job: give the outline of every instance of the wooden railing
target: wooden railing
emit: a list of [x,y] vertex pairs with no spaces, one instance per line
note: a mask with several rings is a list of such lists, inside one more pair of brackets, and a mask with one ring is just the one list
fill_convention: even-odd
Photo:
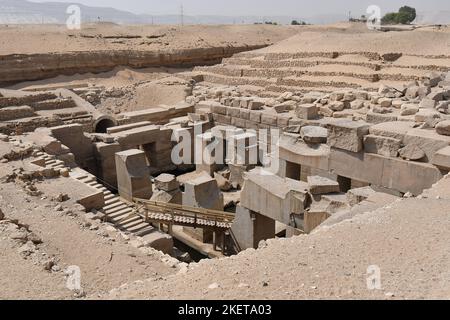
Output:
[[222,211],[200,208],[191,207],[182,205],[158,202],[137,198],[133,198],[133,203],[139,207],[145,210],[143,218],[147,221],[153,220],[150,215],[159,214],[157,213],[165,215],[165,218],[170,218],[170,223],[177,224],[185,224],[181,222],[188,220],[186,223],[195,227],[207,227],[223,229],[229,229],[235,217],[231,214]]

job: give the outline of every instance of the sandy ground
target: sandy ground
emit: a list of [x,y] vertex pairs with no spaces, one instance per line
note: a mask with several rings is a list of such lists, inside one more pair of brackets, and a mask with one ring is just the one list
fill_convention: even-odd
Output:
[[391,32],[381,32],[368,30],[365,24],[357,24],[343,23],[338,25],[312,27],[303,29],[296,35],[267,48],[260,49],[260,52],[285,52],[294,53],[300,51],[304,51],[319,52],[323,51],[328,52],[336,51],[341,52],[365,52],[392,53],[401,53],[415,55],[435,55],[433,56],[443,55],[450,56],[450,26],[440,28],[434,27],[421,28],[413,31]]
[[287,38],[297,33],[300,27],[291,26],[247,25],[203,26],[198,25],[188,26],[121,26],[109,23],[83,25],[81,30],[74,31],[68,30],[65,26],[49,25],[32,25],[0,26],[0,55],[17,53],[40,53],[55,52],[105,50],[151,50],[225,46],[237,46],[271,44]]
[[[71,201],[61,203],[57,202],[50,197],[35,197],[27,195],[20,187],[13,183],[1,183],[0,188],[0,207],[8,219],[16,219],[22,224],[28,225],[30,230],[42,240],[42,244],[37,245],[34,253],[26,257],[20,252],[22,244],[11,238],[12,233],[19,231],[5,229],[5,224],[0,224],[0,299],[69,299],[74,298],[74,293],[66,288],[66,278],[64,272],[69,266],[78,266],[81,270],[81,284],[85,294],[96,296],[103,294],[114,288],[130,281],[163,275],[167,275],[176,271],[154,257],[145,255],[130,245],[117,233],[110,232],[102,226],[92,228],[85,225],[84,213],[78,212],[72,209]],[[45,270],[43,264],[51,258],[57,266],[57,270],[49,271]],[[41,190],[50,189],[52,181],[48,180],[37,186]],[[5,165],[1,165],[0,172],[1,178],[8,171]],[[64,208],[61,212],[56,209],[59,204]]]
[[42,80],[24,82],[8,87],[8,89],[39,90],[61,87],[95,89],[101,90],[98,103],[94,103],[99,110],[105,113],[112,114],[123,112],[141,110],[155,107],[161,104],[172,105],[184,100],[186,96],[185,90],[187,81],[181,78],[177,77],[177,73],[187,71],[187,69],[159,68],[154,68],[134,69],[126,67],[117,67],[113,71],[96,74],[89,73],[70,76],[59,76],[54,78]]
[[[336,225],[327,230],[321,230],[311,235],[279,240],[269,240],[262,249],[245,251],[234,257],[211,261],[203,261],[199,264],[191,265],[191,269],[184,275],[169,276],[161,280],[152,279],[142,283],[129,285],[105,297],[109,299],[305,299],[450,299],[450,238],[448,231],[450,220],[448,212],[449,199],[405,199],[371,213],[364,214]],[[369,290],[367,284],[369,266],[378,266],[380,271],[381,289]]]

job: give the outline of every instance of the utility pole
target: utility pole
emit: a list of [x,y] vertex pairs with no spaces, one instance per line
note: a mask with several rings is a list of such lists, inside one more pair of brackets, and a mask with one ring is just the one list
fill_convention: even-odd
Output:
[[180,23],[182,27],[184,24],[184,11],[183,4],[181,4],[180,9]]

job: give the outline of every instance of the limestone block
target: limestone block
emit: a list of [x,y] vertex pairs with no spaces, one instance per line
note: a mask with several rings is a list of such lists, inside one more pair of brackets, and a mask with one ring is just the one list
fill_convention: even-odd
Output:
[[275,238],[275,221],[269,218],[238,205],[236,208],[235,219],[232,225],[232,230],[234,235],[242,250],[253,248],[257,248],[260,241]]
[[250,120],[250,113],[251,111],[247,109],[242,109],[242,108],[238,110],[240,111],[239,116],[240,118],[246,120]]
[[216,180],[207,174],[203,174],[198,177],[189,181],[185,182],[185,190],[182,197],[182,203],[187,206],[218,210],[223,210],[223,196],[219,189],[218,185]]
[[397,121],[398,119],[397,115],[385,114],[378,113],[371,111],[367,113],[366,118],[367,123],[376,124],[387,122]]
[[330,149],[329,145],[321,144],[317,146],[311,146],[304,142],[293,137],[282,135],[278,143],[279,151],[279,158],[294,163],[304,165],[313,168],[325,170],[328,170],[328,158],[330,153]]
[[153,232],[142,237],[145,246],[151,247],[157,250],[161,251],[166,254],[171,254],[173,250],[174,243],[173,242],[173,238],[169,235],[165,233],[159,231],[155,229]]
[[261,168],[255,168],[247,173],[241,195],[241,205],[246,208],[261,214],[272,219],[288,225],[293,225],[294,221],[301,220],[301,215],[310,202],[310,197],[307,191],[309,186],[306,183],[286,178],[279,177]]
[[434,109],[436,105],[436,101],[428,98],[423,98],[419,104],[419,108],[422,109]]
[[328,144],[332,147],[339,148],[345,150],[355,152],[360,152],[363,148],[363,136],[369,134],[369,125],[364,122],[349,121],[343,120],[334,123],[330,123],[328,126],[329,133],[328,138]]
[[415,124],[414,122],[400,121],[390,122],[382,123],[371,126],[369,130],[370,134],[378,136],[391,137],[403,141],[404,138],[407,132],[413,128]]
[[436,119],[440,119],[441,117],[440,113],[437,111],[433,109],[419,109],[418,113],[415,114],[415,121],[418,122],[426,122],[430,120]]
[[422,159],[426,156],[424,151],[418,146],[414,144],[409,144],[399,150],[399,153],[400,157],[406,160],[417,161]]
[[358,188],[352,189],[347,192],[347,199],[350,206],[354,206],[369,198],[369,197],[377,192],[370,187],[361,187],[363,188]]
[[227,114],[225,115],[232,117],[240,117],[240,110],[241,110],[240,108],[228,107],[227,110]]
[[288,126],[289,125],[289,121],[292,117],[286,114],[287,115],[278,115],[277,120],[277,127],[282,128],[284,128]]
[[219,103],[211,103],[211,112],[223,115],[227,115],[227,110],[233,108],[227,108],[226,106],[222,105]]
[[180,189],[176,189],[176,190],[169,191],[159,190],[155,191],[150,199],[151,201],[167,203],[178,204],[182,204],[182,193]]
[[228,164],[230,171],[230,177],[229,179],[233,188],[238,189],[242,187],[244,183],[244,173],[248,171],[249,170],[254,168],[254,166],[250,166],[234,164],[235,163],[230,163]]
[[437,151],[434,155],[432,159],[432,164],[436,165],[438,167],[445,170],[450,171],[450,146],[447,146]]
[[434,166],[429,164],[402,160],[398,158],[388,158],[380,155],[367,153],[353,153],[342,150],[332,148],[330,155],[330,170],[334,173],[349,178],[379,186],[396,190],[404,193],[409,192],[415,195],[419,195],[423,190],[430,187],[442,178],[441,172]]
[[231,124],[231,117],[220,114],[213,113],[213,120],[218,123],[223,124]]
[[436,126],[436,132],[441,135],[450,136],[450,120],[446,120],[439,122]]
[[425,154],[424,161],[430,161],[433,157],[436,152],[441,149],[449,145],[450,145],[450,137],[440,135],[434,130],[414,129],[410,129],[405,136],[403,140],[403,145],[413,145],[419,147]]
[[300,129],[300,133],[303,140],[307,143],[315,144],[322,143],[326,143],[327,141],[328,134],[328,130],[325,128],[317,126],[305,126]]
[[296,108],[295,112],[297,117],[301,119],[306,119],[306,120],[318,118],[318,110],[315,104],[304,104],[302,105],[298,105]]
[[150,179],[149,172],[147,165],[145,154],[142,150],[130,149],[130,150],[119,152],[115,154],[118,186],[120,196],[131,202],[133,197],[144,199],[150,199],[152,195],[152,183]]
[[331,193],[338,192],[340,191],[339,183],[335,181],[325,177],[317,176],[309,176],[308,175],[307,180],[309,186],[309,190],[311,194],[316,195]]
[[404,104],[401,106],[401,110],[400,115],[405,116],[414,115],[419,111],[419,107],[417,105],[413,104]]
[[262,113],[258,111],[250,111],[249,118],[249,120],[254,122],[256,123],[260,123],[261,121],[261,117]]
[[364,137],[364,151],[368,153],[373,153],[382,155],[388,157],[397,157],[399,149],[401,148],[401,141],[397,139],[393,138],[378,136],[372,135],[368,135]]
[[277,126],[277,116],[272,114],[264,113],[262,113],[261,118],[261,123],[264,124],[271,126]]
[[155,186],[157,189],[169,192],[175,190],[179,189],[180,185],[175,176],[170,174],[162,174],[155,178]]
[[303,229],[305,233],[310,233],[321,224],[330,217],[330,213],[328,212],[327,211],[327,206],[312,206],[311,209],[305,212],[304,217]]
[[248,109],[253,110],[261,110],[262,108],[265,104],[265,100],[261,99],[254,99],[250,101],[248,105]]

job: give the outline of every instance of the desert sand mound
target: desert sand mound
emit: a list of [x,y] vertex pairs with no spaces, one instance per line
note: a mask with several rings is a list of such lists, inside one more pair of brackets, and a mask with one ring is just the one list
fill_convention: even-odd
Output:
[[297,32],[298,28],[289,26],[249,25],[203,26],[125,26],[102,24],[91,24],[83,26],[81,30],[77,31],[68,30],[65,26],[45,25],[0,26],[0,54],[23,54],[76,51],[109,50],[144,50],[181,49],[203,47],[256,45],[276,43],[293,35]]
[[450,55],[450,31],[446,28],[442,29],[430,28],[398,32],[387,32],[369,31],[364,24],[346,27],[346,24],[342,24],[339,28],[338,25],[308,30],[302,32],[273,46],[259,50],[262,52],[275,52],[294,53],[300,51],[305,51],[316,52],[320,51],[357,52],[377,52],[381,54],[388,53],[401,53],[415,55]]

